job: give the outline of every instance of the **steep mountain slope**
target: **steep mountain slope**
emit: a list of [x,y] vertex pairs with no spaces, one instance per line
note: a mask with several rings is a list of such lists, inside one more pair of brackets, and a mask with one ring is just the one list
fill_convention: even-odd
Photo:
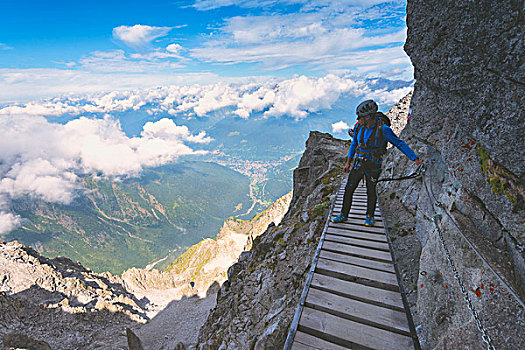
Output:
[[275,349],[282,347],[307,274],[309,265],[324,226],[330,203],[330,196],[334,194],[346,152],[345,142],[318,132],[311,132],[305,151],[298,167],[294,172],[294,183],[293,198],[288,211],[279,226],[272,226],[262,235],[255,239],[251,250],[242,254],[238,262],[228,270],[228,280],[223,285],[217,295],[217,304],[199,334],[198,349]]
[[[525,195],[525,142],[523,138],[523,112],[521,107],[525,104],[525,63],[523,55],[525,33],[523,1],[446,1],[437,6],[421,0],[408,1],[408,37],[405,48],[413,63],[417,80],[411,103],[413,119],[401,134],[425,160],[427,170],[424,180],[387,183],[380,187],[380,196],[390,229],[421,343],[424,349],[487,348],[482,339],[481,324],[497,349],[524,349],[525,310],[517,299],[525,300]],[[385,175],[400,175],[406,170],[407,159],[393,149],[383,163]],[[482,323],[478,324],[464,297],[469,298]],[[463,294],[450,260],[465,290]],[[510,291],[498,278],[491,268],[509,285]]]
[[126,287],[140,297],[145,297],[155,304],[155,310],[161,310],[151,321],[137,329],[136,333],[140,338],[145,348],[158,349],[171,349],[180,342],[191,349],[196,343],[198,331],[205,321],[211,308],[215,306],[217,289],[226,280],[228,268],[239,259],[242,252],[251,248],[254,239],[264,232],[269,225],[278,224],[288,209],[291,198],[291,192],[281,198],[266,210],[250,220],[245,221],[233,218],[226,220],[220,232],[215,239],[206,239],[193,246],[173,262],[166,271],[149,271],[134,269],[126,271],[123,275]]
[[242,252],[251,248],[253,240],[266,230],[267,226],[273,223],[279,223],[287,210],[291,199],[291,192],[278,200],[267,209],[250,220],[242,220],[231,217],[225,221],[220,231],[215,239],[205,239],[197,244],[192,246],[179,257],[163,271],[154,270],[150,271],[134,268],[124,272],[123,277],[129,290],[137,292],[147,289],[168,289],[172,288],[179,289],[180,295],[191,295],[198,294],[204,297],[213,283],[223,283],[226,278],[227,269],[237,260]]

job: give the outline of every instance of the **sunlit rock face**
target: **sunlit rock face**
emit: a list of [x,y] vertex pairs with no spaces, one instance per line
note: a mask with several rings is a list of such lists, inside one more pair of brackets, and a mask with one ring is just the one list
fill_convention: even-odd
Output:
[[[422,0],[408,1],[407,12],[408,36],[405,48],[414,65],[416,82],[411,102],[411,121],[401,135],[426,162],[425,183],[421,179],[385,183],[379,186],[380,198],[394,242],[397,257],[423,349],[478,348],[486,347],[472,313],[468,308],[432,219],[436,216],[443,237],[467,294],[495,348],[523,348],[525,341],[521,333],[525,324],[524,310],[506,288],[461,236],[460,230],[492,267],[521,299],[525,299],[525,273],[524,254],[525,236],[524,176],[525,142],[523,138],[525,92],[524,33],[523,1],[494,2],[490,1],[444,1],[438,7]],[[416,167],[394,148],[388,154],[383,163],[383,176],[408,174]]]
[[270,224],[278,224],[288,209],[292,195],[291,191],[277,200],[269,207],[251,220],[242,220],[231,217],[226,220],[215,239],[205,239],[191,247],[163,271],[133,268],[125,271],[122,276],[128,290],[140,294],[150,289],[160,290],[171,289],[178,290],[175,294],[178,298],[184,296],[188,297],[197,294],[201,297],[205,297],[213,284],[222,284],[227,278],[227,269],[237,261],[242,252],[250,250],[254,239],[264,232]]

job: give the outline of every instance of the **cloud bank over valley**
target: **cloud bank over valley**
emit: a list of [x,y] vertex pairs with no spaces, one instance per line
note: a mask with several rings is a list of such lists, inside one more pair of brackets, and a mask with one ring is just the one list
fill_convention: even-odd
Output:
[[235,83],[220,83],[204,85],[198,84],[183,86],[172,86],[144,89],[137,89],[49,99],[21,104],[11,104],[0,108],[0,115],[28,114],[33,115],[57,116],[65,114],[74,115],[122,112],[144,108],[151,113],[166,113],[173,116],[181,113],[202,117],[208,113],[229,107],[233,108],[235,115],[244,118],[249,118],[255,114],[262,114],[267,117],[275,117],[290,116],[297,119],[306,119],[309,113],[330,109],[340,97],[347,95],[372,98],[384,105],[392,105],[411,90],[410,82],[402,82],[399,87],[377,84],[379,79],[361,79],[351,76],[329,74],[323,77],[298,76],[288,79],[271,79],[261,82]]
[[139,175],[143,168],[162,165],[173,162],[180,156],[206,153],[201,150],[195,151],[188,144],[206,144],[212,140],[203,132],[195,135],[190,133],[187,127],[176,125],[172,120],[164,118],[156,122],[146,122],[139,137],[128,137],[122,130],[118,121],[108,116],[101,119],[93,119],[81,117],[63,124],[52,123],[40,116],[14,115],[0,117],[0,204],[0,234],[5,233],[20,225],[20,218],[9,212],[9,203],[11,199],[29,196],[49,202],[68,204],[74,197],[75,191],[81,189],[80,176],[87,174],[117,178],[135,176]]
[[[190,144],[205,145],[213,140],[203,131],[190,129],[186,126],[177,124],[172,120],[176,116],[187,118],[205,118],[210,114],[223,112],[223,117],[240,118],[247,120],[261,118],[284,118],[297,123],[307,120],[312,113],[328,113],[343,98],[373,98],[387,106],[397,101],[411,89],[410,82],[367,80],[329,74],[323,77],[297,76],[290,79],[234,84],[221,83],[205,85],[172,86],[53,98],[24,104],[11,104],[0,108],[0,147],[3,151],[0,158],[0,232],[7,232],[20,224],[20,218],[9,212],[10,199],[29,196],[57,203],[70,203],[76,191],[81,188],[79,176],[86,174],[94,174],[116,178],[138,176],[143,168],[171,163],[184,155],[204,154],[207,150],[201,146],[195,151]],[[125,134],[118,119],[110,116],[120,113],[128,113],[120,118],[133,118],[133,114],[139,112],[152,120],[142,122],[140,131],[136,136]],[[348,124],[342,121],[332,126],[334,133],[344,132]],[[62,124],[52,122],[52,117],[68,116]],[[343,106],[348,109],[349,120],[353,117],[352,109],[356,106]]]

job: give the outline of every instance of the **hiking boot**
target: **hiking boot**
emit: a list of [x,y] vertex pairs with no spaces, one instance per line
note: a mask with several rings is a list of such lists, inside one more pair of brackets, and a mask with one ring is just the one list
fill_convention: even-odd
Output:
[[365,222],[365,226],[373,226],[375,222],[375,220],[374,216],[372,216],[368,214],[366,216]]
[[342,214],[340,214],[340,215],[336,217],[331,220],[334,223],[340,223],[346,220],[347,218],[347,216],[345,216]]

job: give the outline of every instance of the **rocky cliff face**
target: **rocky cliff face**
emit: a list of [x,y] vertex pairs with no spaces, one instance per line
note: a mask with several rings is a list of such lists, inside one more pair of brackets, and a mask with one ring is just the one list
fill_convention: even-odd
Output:
[[[391,128],[397,136],[399,135],[406,125],[408,121],[409,112],[411,99],[412,99],[413,91],[405,96],[397,103],[387,112],[385,113],[391,121]],[[393,147],[389,142],[387,147]]]
[[[524,118],[522,108],[525,102],[525,64],[523,53],[525,44],[524,1],[446,1],[437,6],[422,0],[408,1],[407,13],[408,37],[405,48],[413,63],[417,80],[411,102],[412,119],[401,135],[423,157],[427,170],[424,180],[386,183],[380,187],[380,198],[390,229],[421,343],[424,349],[477,348],[485,347],[472,312],[468,307],[434,223],[435,219],[469,298],[495,348],[516,349],[525,347],[523,332],[525,321],[524,309],[486,264],[488,263],[521,299],[525,299],[525,204],[524,166],[525,152],[523,133]],[[410,168],[409,161],[395,149],[390,151],[383,164],[384,176],[407,174]],[[463,234],[487,262],[483,261],[461,235]]]
[[228,270],[228,279],[218,292],[217,305],[200,331],[198,349],[278,349],[283,345],[308,272],[309,266],[325,223],[329,208],[331,195],[335,192],[345,155],[347,151],[344,142],[333,138],[327,134],[312,132],[307,142],[307,146],[299,165],[294,172],[294,182],[293,197],[289,209],[279,226],[270,226],[266,232],[254,241],[252,250],[243,253],[238,262]]

